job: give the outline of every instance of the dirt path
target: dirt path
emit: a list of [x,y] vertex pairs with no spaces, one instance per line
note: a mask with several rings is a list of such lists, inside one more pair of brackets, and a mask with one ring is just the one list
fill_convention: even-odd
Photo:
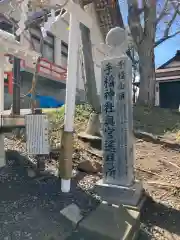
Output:
[[[136,155],[135,166],[136,178],[142,180],[144,188],[149,196],[143,210],[142,217],[142,227],[140,236],[140,240],[152,239],[163,240],[180,240],[180,171],[180,152],[169,149],[157,144],[153,144],[142,140],[136,140]],[[85,175],[85,177],[80,180],[79,184],[82,188],[86,190],[94,185],[94,184],[100,177],[96,175]],[[81,158],[86,158],[82,152]],[[96,150],[99,155],[100,152]]]
[[145,142],[139,139],[136,144],[136,174],[137,178],[142,180],[144,187],[146,191],[152,199],[149,199],[146,204],[142,216],[142,222],[143,230],[145,230],[147,235],[151,235],[150,239],[165,239],[169,240],[180,239],[180,174],[180,153],[176,151],[170,149],[166,149],[159,145],[154,144]]
[[[178,188],[180,188],[180,153],[174,150],[169,149],[159,145],[145,142],[139,139],[136,144],[136,157],[135,166],[137,170],[137,178],[142,180],[145,188],[150,195],[156,200],[160,200],[160,198],[162,202],[165,198],[167,203],[173,207],[174,207],[173,202],[180,211],[179,193]],[[166,194],[168,189],[168,196]],[[179,201],[179,206],[178,204]]]

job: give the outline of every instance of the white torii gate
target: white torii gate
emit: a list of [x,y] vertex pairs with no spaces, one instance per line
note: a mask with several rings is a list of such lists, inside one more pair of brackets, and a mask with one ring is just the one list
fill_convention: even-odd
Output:
[[[35,64],[40,54],[27,48],[27,46],[23,46],[22,44],[15,40],[15,36],[5,31],[1,30],[0,31],[0,118],[3,113],[4,109],[4,75],[6,60],[5,54],[9,54],[13,55],[18,58],[22,59]],[[5,161],[4,139],[4,134],[0,134],[0,167],[4,166],[6,164]]]
[[[75,102],[76,92],[77,76],[78,66],[77,61],[78,63],[78,52],[80,36],[80,31],[79,24],[80,22],[90,29],[92,28],[93,21],[89,14],[84,11],[79,5],[70,0],[49,0],[49,6],[62,5],[65,10],[70,14],[69,30],[68,51],[68,66],[67,70],[66,93],[66,104],[65,109],[64,132],[64,143],[65,141],[64,150],[65,155],[64,160],[62,168],[64,169],[64,173],[61,177],[61,190],[64,192],[69,192],[70,190],[72,170],[72,148],[67,148],[67,145],[72,146],[72,139],[74,123]],[[30,55],[26,56],[25,55],[17,56],[21,53],[21,49],[19,46],[17,53],[15,52],[14,47],[10,54],[18,54],[14,55],[21,58],[27,60]],[[4,62],[4,52],[9,53],[8,48],[4,45],[6,50],[2,53],[0,58],[3,64]],[[4,70],[5,69],[1,68],[1,77],[0,84],[3,80],[4,83]],[[9,37],[9,42],[14,46],[11,42],[16,40],[12,40],[12,36],[8,35]],[[1,98],[4,98],[4,89],[0,94]],[[4,107],[1,106],[0,111],[4,111]],[[67,2],[64,6],[65,1]],[[18,45],[18,42],[15,43]],[[32,54],[33,55],[32,51],[30,51]]]
[[[64,173],[61,177],[61,190],[64,192],[69,192],[71,183],[72,165],[72,148],[66,145],[71,145],[73,136],[74,118],[75,109],[76,87],[77,83],[78,59],[78,52],[80,36],[80,31],[79,24],[80,22],[90,29],[92,28],[93,22],[92,17],[82,9],[79,5],[75,3],[71,0],[69,0],[63,7],[70,15],[69,29],[68,50],[68,66],[67,70],[66,93],[65,117],[64,124],[64,153],[65,153],[63,166],[61,167],[64,169]],[[54,6],[55,4],[64,5],[65,0],[50,0],[50,5]]]

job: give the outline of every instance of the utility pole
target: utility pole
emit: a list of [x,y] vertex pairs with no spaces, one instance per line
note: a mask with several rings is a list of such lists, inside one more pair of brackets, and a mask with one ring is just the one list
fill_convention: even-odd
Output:
[[[20,81],[21,83],[20,78],[21,76],[20,71],[20,59],[15,57],[14,56],[13,67],[13,99],[12,114],[15,115],[20,115]],[[20,36],[16,36],[16,40],[19,41],[20,41]],[[13,33],[15,33],[15,26],[13,26]]]

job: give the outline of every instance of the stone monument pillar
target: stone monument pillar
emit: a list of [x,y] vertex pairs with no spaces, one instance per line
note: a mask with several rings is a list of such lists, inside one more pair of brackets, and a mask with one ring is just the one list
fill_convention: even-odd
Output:
[[108,51],[108,56],[102,63],[102,89],[101,94],[102,128],[103,137],[102,140],[103,160],[104,162],[103,179],[97,183],[95,190],[102,198],[102,199],[114,204],[122,202],[124,204],[136,206],[138,205],[142,195],[142,187],[140,182],[135,181],[134,172],[134,148],[133,129],[132,98],[132,66],[131,61],[126,54],[127,46],[127,39],[125,30],[118,27],[111,29],[106,38],[106,42]]

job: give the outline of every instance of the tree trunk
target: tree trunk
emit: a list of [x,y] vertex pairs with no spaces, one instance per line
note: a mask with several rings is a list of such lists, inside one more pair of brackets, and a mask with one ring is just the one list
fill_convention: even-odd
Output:
[[155,100],[155,72],[154,53],[154,43],[153,41],[149,42],[145,41],[146,44],[142,43],[143,44],[139,46],[139,52],[138,50],[139,56],[139,61],[140,81],[140,88],[138,100],[139,103],[145,105],[154,106]]
[[[154,1],[143,1],[143,8],[139,10],[138,1],[134,0],[128,0],[128,21],[132,36],[138,51],[139,59],[140,83],[140,88],[138,100],[139,103],[145,105],[153,106],[155,102],[155,73],[154,52],[154,47],[156,28],[156,4],[154,4]],[[143,9],[143,16],[141,19],[140,13]]]

